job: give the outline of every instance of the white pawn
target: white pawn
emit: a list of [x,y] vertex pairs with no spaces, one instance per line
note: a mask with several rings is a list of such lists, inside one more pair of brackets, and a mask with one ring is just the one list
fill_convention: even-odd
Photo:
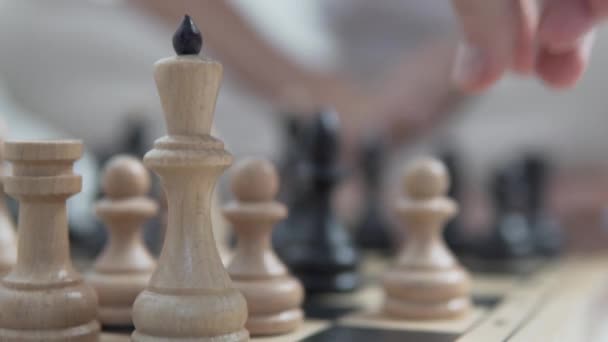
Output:
[[155,267],[155,261],[146,248],[141,237],[141,231],[143,223],[157,214],[158,208],[157,203],[145,196],[149,192],[150,186],[150,178],[148,172],[139,160],[131,156],[121,155],[113,158],[109,161],[104,171],[102,182],[103,191],[106,197],[96,203],[96,214],[105,224],[108,230],[108,242],[95,263],[93,272],[87,275],[88,282],[97,290],[99,301],[99,320],[105,325],[132,326],[131,308],[136,297],[147,285],[150,277]]
[[248,159],[236,164],[231,186],[236,200],[229,203],[224,209],[225,216],[233,225],[237,238],[237,244],[234,257],[227,268],[236,288],[242,292],[247,302],[249,314],[246,326],[251,335],[269,335],[287,333],[296,329],[303,321],[303,313],[300,307],[303,300],[303,288],[299,281],[290,275],[286,267],[275,254],[271,245],[271,232],[274,224],[287,216],[287,208],[274,200],[278,190],[278,177],[275,167],[269,162],[264,160]]
[[433,158],[423,158],[415,161],[406,169],[404,177],[405,196],[397,202],[396,211],[408,231],[408,237],[395,266],[387,272],[384,278],[384,286],[386,298],[384,308],[387,315],[407,319],[440,319],[453,318],[466,314],[471,308],[470,289],[470,277],[467,271],[462,268],[444,242],[442,232],[445,223],[457,213],[458,208],[456,203],[446,196],[449,185],[449,175],[443,163]]

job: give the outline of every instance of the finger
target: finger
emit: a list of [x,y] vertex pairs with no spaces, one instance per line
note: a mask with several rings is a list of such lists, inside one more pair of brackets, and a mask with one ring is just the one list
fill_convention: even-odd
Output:
[[595,18],[597,19],[604,18],[608,16],[608,1],[606,0],[589,0],[589,4],[592,12]]
[[459,49],[456,59],[453,76],[456,83],[466,90],[472,91],[482,90],[499,78],[510,63],[511,55],[511,44],[513,40],[514,24],[512,6],[509,5],[510,0],[480,1],[476,0],[454,0],[453,5],[460,18],[461,26],[464,34],[465,42]]
[[515,4],[517,13],[516,24],[517,29],[514,38],[513,54],[512,69],[516,72],[522,74],[530,74],[534,69],[536,53],[535,38],[537,30],[539,18],[539,12],[537,2],[533,0],[525,0]]
[[538,74],[545,83],[557,88],[565,88],[573,86],[580,78],[588,64],[591,50],[593,44],[594,36],[593,32],[587,34],[580,44],[575,49],[565,52],[554,52],[548,49],[542,49],[538,57],[536,69]]
[[595,23],[595,19],[590,6],[587,0],[553,0],[546,3],[540,25],[538,36],[539,42],[544,48],[549,50],[554,53],[565,52],[575,49],[586,34],[591,31]]
[[484,90],[500,78],[506,70],[512,68],[517,71],[525,73],[533,69],[534,62],[534,49],[533,42],[536,30],[537,14],[532,0],[498,0],[490,1],[468,0],[453,0],[454,7],[459,17],[466,41],[459,49],[453,71],[453,79],[463,89],[470,92],[474,92]]
[[454,81],[462,90],[473,93],[482,91],[486,89],[498,80],[504,72],[507,64],[499,60],[499,58],[491,54],[480,49],[470,46],[465,43],[460,46],[457,53],[454,67],[453,68],[452,77]]

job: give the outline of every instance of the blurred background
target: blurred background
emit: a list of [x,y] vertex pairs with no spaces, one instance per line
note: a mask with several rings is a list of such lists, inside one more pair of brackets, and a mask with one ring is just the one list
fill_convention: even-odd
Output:
[[[313,117],[320,107],[333,106],[340,117],[341,164],[348,171],[335,196],[337,212],[348,227],[356,227],[370,190],[362,166],[377,163],[377,199],[380,212],[390,220],[392,200],[398,191],[402,164],[416,155],[431,153],[443,156],[453,174],[453,192],[463,207],[453,247],[489,234],[504,222],[510,227],[521,223],[504,218],[515,212],[529,219],[529,226],[539,212],[551,218],[559,228],[548,228],[534,237],[560,250],[576,251],[608,245],[608,148],[606,103],[605,98],[608,43],[606,32],[599,32],[590,67],[581,82],[571,91],[553,91],[537,81],[508,76],[489,92],[470,97],[454,89],[450,82],[451,66],[459,34],[448,0],[402,1],[385,0],[315,1],[250,0],[177,2],[154,0],[0,0],[0,115],[7,126],[6,139],[82,138],[88,152],[77,168],[85,177],[84,192],[70,201],[72,227],[84,237],[98,236],[99,227],[90,207],[99,194],[99,170],[107,158],[120,152],[142,156],[166,130],[152,76],[154,61],[173,54],[170,38],[184,13],[192,15],[204,35],[204,53],[224,63],[225,74],[215,116],[216,132],[235,156],[267,156],[282,166],[298,156],[290,156],[290,129]],[[501,237],[521,242],[521,235]],[[219,197],[225,198],[225,185],[221,183]],[[371,143],[372,159],[364,159]]]

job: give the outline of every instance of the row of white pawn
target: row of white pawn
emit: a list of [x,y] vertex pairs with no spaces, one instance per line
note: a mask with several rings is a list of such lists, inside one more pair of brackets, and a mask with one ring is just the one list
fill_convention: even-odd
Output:
[[[304,315],[300,307],[305,296],[300,282],[289,274],[285,266],[272,251],[270,238],[271,230],[275,223],[287,217],[287,210],[284,205],[273,200],[278,191],[278,177],[272,164],[261,160],[248,160],[236,165],[231,184],[235,199],[224,207],[224,215],[231,224],[238,238],[237,247],[227,268],[235,287],[241,291],[247,301],[248,311],[247,330],[253,335],[275,335],[295,330],[302,323]],[[145,247],[141,237],[141,228],[144,222],[157,214],[157,205],[144,195],[149,191],[150,183],[148,172],[139,160],[128,156],[117,156],[110,160],[104,171],[102,186],[105,197],[96,204],[96,212],[109,229],[109,241],[94,265],[94,270],[87,275],[87,280],[97,291],[99,299],[99,321],[105,325],[131,326],[131,308],[136,297],[147,285],[155,267],[155,261]]]
[[[409,233],[405,244],[394,265],[384,276],[383,285],[385,291],[384,314],[399,319],[442,319],[460,317],[470,310],[470,277],[449,251],[441,238],[443,225],[457,212],[457,205],[445,196],[449,186],[449,178],[445,167],[438,159],[422,158],[411,163],[404,173],[404,196],[396,202],[396,211]],[[288,215],[286,206],[274,200],[279,188],[279,179],[275,168],[270,162],[259,159],[246,159],[235,165],[231,181],[231,188],[235,198],[224,207],[223,214],[232,225],[237,237],[237,245],[227,269],[236,288],[242,292],[247,302],[249,314],[246,327],[252,335],[270,335],[287,333],[298,328],[305,317],[301,308],[304,297],[304,291],[299,281],[290,275],[286,267],[273,252],[271,244],[271,232],[274,225]],[[99,299],[99,319],[103,325],[132,326],[131,309],[135,298],[146,287],[155,267],[155,261],[146,248],[141,237],[141,226],[158,212],[158,205],[146,196],[150,188],[149,173],[138,159],[125,155],[112,158],[104,170],[102,186],[105,197],[96,204],[96,213],[109,230],[109,241],[86,279],[96,289]],[[6,272],[14,260],[14,251],[7,247],[2,249],[0,264]],[[8,241],[14,229],[8,215],[1,215],[0,232],[9,232]]]

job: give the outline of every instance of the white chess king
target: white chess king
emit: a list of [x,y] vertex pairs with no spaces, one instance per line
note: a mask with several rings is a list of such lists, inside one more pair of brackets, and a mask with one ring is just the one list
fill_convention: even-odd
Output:
[[205,341],[210,342],[247,341],[250,333],[244,328],[247,317],[247,309],[244,297],[233,286],[218,253],[212,231],[211,211],[212,193],[217,179],[232,162],[232,156],[225,150],[222,142],[210,135],[214,109],[222,75],[222,65],[215,61],[198,56],[202,43],[202,37],[191,19],[187,15],[173,38],[173,43],[177,56],[159,60],[155,66],[155,78],[165,115],[168,135],[157,140],[152,150],[146,154],[143,162],[160,176],[168,200],[168,226],[162,252],[148,286],[136,299],[133,309],[133,318],[135,329],[131,340],[148,342],[169,341]]

